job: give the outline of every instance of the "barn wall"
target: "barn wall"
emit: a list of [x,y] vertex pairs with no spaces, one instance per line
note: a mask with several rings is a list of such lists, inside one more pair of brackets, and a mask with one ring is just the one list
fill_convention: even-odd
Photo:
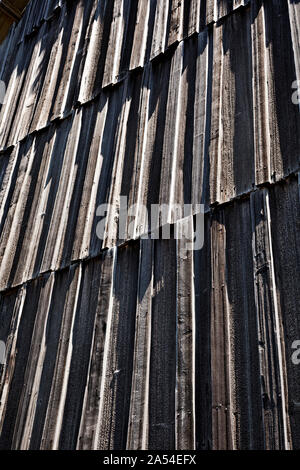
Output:
[[[0,339],[6,343],[7,360],[0,370],[0,449],[300,449],[300,366],[292,362],[293,342],[300,340],[299,193],[300,106],[292,102],[293,84],[300,77],[299,24],[300,6],[297,0],[180,0],[90,0],[71,2],[65,0],[31,1],[18,25],[14,25],[0,48],[0,78],[7,86],[5,101],[0,110]],[[201,250],[187,250],[184,240],[144,240],[148,225],[140,207],[169,203],[203,205],[205,213],[204,244]],[[121,196],[127,196],[137,223],[127,221],[125,239],[119,239],[119,213],[109,213],[104,241],[97,238],[97,207],[108,202],[119,208]],[[191,216],[183,222],[170,215],[172,233],[182,225],[191,232],[197,220]]]

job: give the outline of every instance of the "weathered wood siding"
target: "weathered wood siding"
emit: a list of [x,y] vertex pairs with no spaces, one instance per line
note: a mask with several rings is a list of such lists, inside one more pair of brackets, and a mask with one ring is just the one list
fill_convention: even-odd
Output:
[[[0,449],[300,449],[300,366],[292,363],[293,342],[300,339],[300,218],[299,193],[300,120],[299,107],[292,102],[293,82],[300,79],[300,3],[295,0],[76,0],[30,1],[21,22],[13,26],[0,48],[0,78],[7,86],[5,101],[0,110],[0,340],[7,344],[7,360],[0,370]],[[145,240],[140,236],[149,229],[139,206],[166,203],[205,205],[205,240],[202,250],[187,251],[183,240]],[[136,222],[133,233],[128,219],[126,240],[118,240],[118,216],[110,212],[104,241],[96,236],[97,207],[104,203],[120,204],[120,196],[128,196],[129,205],[136,204]],[[171,224],[193,230],[194,217],[182,222],[170,217]]]

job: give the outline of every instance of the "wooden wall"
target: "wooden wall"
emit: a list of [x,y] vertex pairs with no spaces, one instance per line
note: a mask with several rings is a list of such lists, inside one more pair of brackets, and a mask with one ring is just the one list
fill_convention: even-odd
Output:
[[[292,102],[293,83],[300,78],[300,8],[298,0],[117,0],[31,1],[19,23],[13,26],[0,48],[0,78],[7,86],[6,100],[0,111],[0,338],[7,346],[7,362],[0,370],[0,449],[269,449],[300,448],[300,366],[292,362],[293,342],[300,339],[300,233],[299,182],[300,128],[299,107]],[[183,240],[146,240],[141,236],[147,229],[139,206],[166,203],[205,205],[205,238],[202,250],[188,251]],[[134,234],[128,229],[125,240],[118,239],[118,217],[110,212],[107,229],[111,233],[101,242],[96,235],[98,205],[105,203],[119,205],[121,196],[127,196],[130,204],[135,204],[136,224]],[[193,216],[184,222],[191,231],[195,222]],[[175,226],[182,223],[171,217],[169,223]]]

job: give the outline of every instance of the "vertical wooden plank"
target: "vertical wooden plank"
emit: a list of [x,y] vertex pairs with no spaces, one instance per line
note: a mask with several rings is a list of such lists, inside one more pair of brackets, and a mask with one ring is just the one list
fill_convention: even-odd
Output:
[[[66,195],[67,205],[65,212],[66,218],[64,221],[64,227],[62,233],[58,255],[56,260],[57,266],[61,268],[70,265],[72,260],[73,248],[76,241],[76,232],[81,235],[83,230],[82,225],[86,223],[86,219],[80,220],[84,207],[82,207],[83,197],[83,190],[87,189],[84,183],[87,176],[88,165],[90,156],[91,148],[94,142],[93,140],[98,114],[98,100],[93,104],[89,105],[80,109],[81,119],[82,124],[79,131],[79,139],[77,148],[73,150],[77,153],[73,163],[75,167],[72,177],[72,181],[69,187],[69,194]],[[88,192],[90,199],[92,187],[88,187]]]
[[[8,431],[6,425],[6,414],[12,413],[10,399],[10,392],[14,382],[14,377],[16,372],[16,365],[18,353],[18,339],[20,324],[22,331],[23,326],[21,323],[22,314],[26,295],[26,289],[22,287],[6,295],[2,293],[1,298],[1,340],[5,341],[6,351],[6,362],[1,368],[0,393],[0,431],[1,435],[0,442],[0,447],[5,448],[8,446],[7,441],[12,438]],[[12,418],[11,425],[11,432],[13,432],[13,427],[14,421]],[[5,437],[5,432],[7,433]]]
[[181,41],[183,37],[183,23],[184,5],[184,1],[180,0],[172,0],[171,8],[169,12],[169,21],[167,35],[167,42],[166,46],[169,47],[175,43]]
[[[166,119],[166,113],[171,65],[169,60],[156,63],[151,63],[145,75],[145,81],[142,106],[145,114],[141,123],[141,127],[145,122],[145,128],[143,131],[141,145],[141,165],[139,173],[138,188],[138,204],[146,207],[149,213],[152,204],[159,204],[160,191],[161,185],[161,172],[163,145],[165,133]],[[140,234],[144,233],[143,227],[148,227],[148,220],[145,224],[145,214],[140,214],[137,220],[136,229]]]
[[[193,139],[191,151],[192,155],[191,182],[191,200],[192,204],[209,204],[210,197],[209,193],[210,165],[209,147],[210,141],[211,126],[212,88],[213,58],[213,36],[212,32],[202,31],[195,40],[197,44],[197,51],[195,85],[194,93],[191,94],[190,101],[194,100],[194,120]],[[192,82],[192,76],[189,80],[190,86]],[[191,40],[187,41],[190,45]],[[189,53],[191,54],[190,49],[188,49]]]
[[[87,385],[89,384],[89,374],[91,363],[91,354],[95,351],[93,347],[93,338],[97,341],[102,351],[104,342],[103,335],[107,313],[106,304],[107,298],[99,296],[106,294],[105,288],[111,279],[109,270],[111,258],[109,255],[91,260],[83,264],[82,276],[72,335],[72,341],[73,343],[69,374],[59,442],[59,449],[64,450],[76,450],[80,430],[81,416],[84,420],[91,417],[90,410],[84,407],[84,399]],[[87,443],[91,430],[88,428],[83,431],[81,444]],[[101,368],[96,376],[101,377]],[[83,416],[83,409],[87,410],[87,414]],[[98,356],[93,356],[93,360],[98,360]],[[92,424],[85,421],[81,425],[88,424]],[[102,327],[100,331],[98,327]],[[99,334],[98,338],[95,336]]]
[[299,3],[295,2],[292,0],[288,2],[289,14],[289,19],[291,31],[292,43],[294,53],[294,57],[296,70],[297,80],[300,80],[300,39],[299,41],[300,33],[300,8]]
[[[118,235],[118,242],[123,243],[124,239],[131,240],[136,237],[136,220],[132,221],[132,216],[139,216],[139,207],[136,198],[136,186],[140,176],[140,162],[142,157],[139,153],[143,147],[143,134],[139,142],[139,131],[142,131],[141,126],[141,121],[144,122],[145,116],[140,114],[145,110],[141,107],[144,105],[143,82],[143,75],[139,70],[128,80],[127,99],[129,106],[127,121],[125,126],[126,130],[123,143],[122,160],[122,171],[118,170],[120,174],[120,186],[118,187],[119,193],[116,200],[118,207],[120,201],[119,196],[123,197],[123,202],[127,198],[128,213],[121,213],[124,217],[124,227],[118,224],[120,231]],[[140,228],[143,234],[145,232],[145,222]],[[141,119],[136,119],[138,115]],[[121,147],[119,152],[121,155]],[[123,229],[125,233],[122,233]]]
[[112,18],[108,45],[105,64],[103,78],[102,87],[105,87],[118,81],[119,70],[122,48],[122,36],[124,32],[124,17],[127,13],[125,9],[124,0],[114,0],[113,18]]
[[168,22],[169,8],[170,10],[172,0],[167,0],[163,2],[156,1],[156,10],[152,42],[150,58],[151,60],[157,56],[165,51],[166,39]]
[[11,128],[15,115],[18,103],[26,89],[26,78],[29,74],[34,61],[32,60],[33,51],[38,49],[34,47],[35,43],[33,40],[26,44],[22,43],[13,57],[9,78],[5,80],[6,86],[5,105],[1,107],[0,118],[0,149],[5,148],[16,143],[16,135],[11,135]]
[[212,23],[216,21],[215,2],[215,0],[203,0],[206,1],[206,6],[204,22],[206,25],[210,25]]
[[210,169],[211,167],[210,176],[210,203],[220,202],[221,198],[221,193],[218,183],[221,169],[220,166],[221,159],[220,154],[220,143],[222,139],[222,123],[221,119],[222,113],[222,105],[221,94],[223,79],[223,71],[222,48],[221,46],[222,42],[222,28],[219,26],[213,28],[212,38],[213,48],[213,64],[212,68],[213,72],[212,81],[212,92],[211,115],[210,140]]
[[63,241],[65,233],[67,229],[67,223],[69,214],[71,207],[72,193],[76,179],[76,175],[79,168],[76,161],[82,126],[82,113],[79,109],[74,116],[69,122],[69,128],[65,128],[65,132],[66,146],[59,162],[59,166],[53,167],[53,160],[58,157],[53,152],[52,159],[50,163],[49,172],[54,172],[57,176],[57,187],[51,212],[47,214],[50,218],[50,226],[47,236],[47,240],[42,262],[41,267],[42,272],[50,269],[54,270],[60,267],[63,249]]
[[[240,10],[227,18],[225,22],[216,27],[216,33],[214,53],[215,59],[215,76],[218,81],[213,89],[214,97],[213,109],[217,114],[212,123],[211,166],[212,203],[218,202],[222,203],[231,199],[238,195],[248,193],[252,188],[254,183],[253,140],[252,70],[251,53],[250,14],[249,10]],[[214,121],[218,119],[217,128]]]
[[[98,171],[100,171],[99,177],[96,182],[95,195],[95,207],[96,209],[103,204],[107,204],[110,200],[111,194],[114,190],[112,182],[115,175],[114,171],[115,160],[118,160],[118,155],[116,151],[116,147],[119,137],[120,131],[120,124],[123,115],[124,97],[124,84],[106,92],[107,98],[107,110],[105,110],[105,121],[102,136],[98,153],[99,164]],[[90,237],[88,241],[88,249],[90,257],[99,255],[101,249],[104,248],[104,240],[100,240],[97,233],[97,225],[101,219],[97,215],[97,211],[91,214],[92,220],[91,228],[89,233]],[[116,223],[115,219],[111,221],[113,227],[115,227]]]
[[14,439],[14,435],[17,430],[18,424],[18,410],[22,397],[22,392],[26,375],[26,366],[28,362],[36,317],[41,288],[43,284],[44,280],[37,280],[34,284],[26,288],[21,289],[20,303],[17,302],[12,325],[13,342],[9,347],[10,349],[6,372],[5,383],[1,399],[2,406],[1,415],[1,426],[0,449],[13,449],[15,444]]
[[62,38],[63,54],[60,64],[59,74],[57,78],[57,87],[55,101],[52,108],[51,119],[63,118],[72,110],[74,103],[74,93],[76,89],[78,69],[80,61],[79,60],[85,38],[85,34],[90,14],[91,8],[93,2],[76,2],[69,7],[66,12],[66,23],[62,26],[63,34]]
[[268,193],[266,189],[251,194],[251,216],[252,220],[254,265],[255,269],[254,279],[255,283],[256,309],[260,350],[261,393],[263,405],[263,414],[265,449],[289,448],[289,425],[286,407],[286,394],[283,376],[284,372],[283,368],[284,364],[281,340],[281,327],[276,296],[276,288],[271,240],[270,223],[270,215],[268,197]]
[[199,33],[200,29],[200,21],[201,7],[203,10],[203,2],[205,5],[206,1],[201,0],[200,2],[197,0],[184,0],[183,23],[183,30],[182,34],[183,38],[188,37],[196,33]]
[[226,277],[230,322],[230,346],[232,361],[232,374],[230,378],[232,390],[232,400],[231,413],[234,417],[234,447],[238,449],[264,449],[264,430],[262,422],[262,405],[260,388],[259,351],[257,324],[255,314],[255,295],[253,278],[254,274],[253,261],[251,215],[249,199],[242,199],[226,207],[225,211],[226,243]]
[[115,249],[108,251],[103,255],[101,265],[100,280],[99,285],[94,286],[98,291],[97,305],[94,325],[93,338],[91,345],[91,353],[88,377],[86,385],[84,401],[82,409],[82,413],[77,445],[78,450],[94,450],[94,438],[97,433],[97,425],[99,417],[101,379],[102,381],[104,358],[104,347],[107,333],[109,336],[109,317],[112,307],[113,274],[115,257]]
[[91,244],[93,225],[97,208],[97,191],[102,172],[104,172],[105,166],[104,157],[102,153],[102,148],[104,136],[104,130],[108,108],[108,97],[104,92],[100,97],[98,102],[96,102],[97,116],[92,130],[93,134],[90,146],[86,172],[82,190],[82,194],[74,238],[74,242],[72,250],[72,260],[85,259],[91,254]]
[[114,137],[114,148],[111,186],[108,197],[108,203],[109,205],[104,238],[103,247],[110,248],[118,243],[118,226],[119,228],[118,214],[120,210],[120,199],[122,188],[122,175],[124,170],[126,171],[125,165],[126,153],[126,143],[127,126],[129,121],[130,111],[133,99],[130,93],[130,85],[133,85],[129,77],[120,86],[120,114],[117,123],[117,131]]
[[297,178],[293,177],[285,184],[277,185],[270,189],[270,208],[272,240],[272,245],[274,256],[274,268],[276,280],[278,310],[282,326],[282,340],[283,358],[284,362],[283,366],[286,376],[288,391],[288,401],[286,405],[290,421],[291,437],[291,445],[292,449],[298,449],[300,444],[299,408],[300,398],[300,370],[297,351],[297,346],[300,339],[299,308],[300,304],[299,283],[299,268],[300,224],[300,196]]
[[113,291],[113,305],[109,314],[104,355],[104,362],[100,393],[100,407],[96,433],[94,437],[94,448],[101,450],[110,449],[123,450],[126,446],[127,439],[133,364],[133,351],[135,331],[138,271],[139,259],[139,243],[136,242],[120,248],[119,247],[115,267]]
[[63,412],[65,404],[67,391],[67,385],[69,377],[73,346],[73,332],[75,313],[77,306],[81,277],[82,266],[72,266],[69,270],[71,281],[65,300],[60,332],[59,333],[59,341],[56,353],[56,358],[50,394],[44,424],[41,446],[41,450],[57,450],[59,447],[59,441],[63,417]]
[[151,337],[151,318],[153,287],[153,261],[154,241],[146,239],[141,241],[141,247],[139,271],[139,281],[136,326],[132,388],[128,431],[127,446],[127,450],[144,450],[148,449],[149,420],[149,387],[150,365]]
[[[183,202],[182,177],[177,179],[177,174],[183,174],[182,170],[184,154],[181,150],[182,134],[181,117],[183,85],[182,73],[184,49],[184,45],[182,42],[176,50],[172,58],[169,87],[168,92],[168,99],[166,111],[166,121],[164,139],[162,154],[161,177],[160,193],[159,204],[179,204]],[[163,223],[174,223],[174,214],[169,213],[168,220]]]
[[176,369],[176,258],[176,240],[157,240],[155,244],[154,273],[154,284],[152,308],[151,347],[149,418],[149,450],[170,450],[175,448],[175,391]]
[[143,67],[145,61],[146,55],[147,39],[150,32],[149,27],[151,2],[148,0],[139,0],[138,2],[136,22],[134,33],[131,55],[130,63],[129,67],[131,70],[138,67]]
[[177,242],[177,251],[176,255],[177,261],[176,313],[177,329],[176,338],[177,342],[176,351],[176,366],[175,417],[176,450],[192,450],[196,448],[195,435],[195,332],[195,300],[193,254],[193,236],[194,230],[192,216],[177,222],[176,227],[180,236]]
[[19,401],[14,434],[12,445],[13,449],[28,450],[30,446],[32,428],[34,420],[38,395],[47,347],[46,342],[46,332],[47,320],[52,297],[52,292],[54,281],[54,274],[44,276],[39,283],[33,283],[33,288],[40,287],[40,295],[38,300],[36,316],[26,368],[22,393]]
[[[291,97],[292,91],[291,87],[293,82],[297,79],[292,37],[289,18],[288,2],[270,0],[270,2],[264,2],[265,37],[266,51],[266,60],[268,69],[267,82],[269,111],[270,119],[269,123],[271,164],[271,175],[272,181],[278,181],[299,168],[300,122],[299,107],[293,103]],[[280,40],[284,37],[285,41]]]
[[211,243],[212,265],[212,294],[211,317],[211,363],[212,385],[212,448],[215,450],[227,450],[234,449],[234,416],[232,412],[232,384],[233,358],[231,354],[230,332],[231,328],[230,308],[229,304],[227,286],[226,263],[226,231],[223,211],[220,211],[213,216],[212,225]]
[[37,175],[36,169],[39,167],[40,160],[35,160],[33,148],[31,146],[32,140],[28,139],[25,144],[20,147],[18,157],[15,176],[14,187],[12,185],[13,193],[10,192],[11,199],[6,203],[10,205],[7,207],[0,240],[0,257],[1,261],[0,274],[1,281],[0,283],[1,289],[5,289],[13,280],[11,275],[14,265],[14,259],[19,239],[22,229],[22,222],[26,208],[30,192],[32,180],[34,186]]
[[36,105],[31,125],[31,128],[35,130],[44,128],[48,124],[51,119],[51,115],[55,100],[57,91],[57,85],[59,81],[59,76],[61,65],[63,58],[63,39],[64,35],[63,24],[63,19],[59,17],[53,25],[51,29],[53,30],[53,37],[51,43],[47,44],[49,51],[48,59],[44,61],[44,68],[45,70],[43,84],[38,101]]
[[[107,0],[94,2],[92,13],[90,16],[91,21],[88,27],[82,56],[80,84],[78,82],[78,100],[81,104],[94,98],[101,91],[102,87],[111,84],[108,74],[107,78],[107,83],[103,81],[104,73],[110,73],[107,67],[111,67],[111,62],[114,56],[111,55],[111,50],[108,56],[108,47],[112,48],[110,36],[112,29],[111,29],[116,2]],[[118,36],[114,37],[118,45],[121,38]]]
[[196,436],[196,446],[197,450],[207,450],[212,449],[212,397],[211,342],[211,324],[212,318],[211,314],[212,294],[212,289],[211,250],[212,246],[211,241],[211,215],[207,214],[204,221],[204,243],[203,248],[194,252],[194,270],[195,276],[194,280],[195,290],[195,323],[196,331],[195,362],[195,414]]
[[11,277],[15,285],[19,285],[24,281],[31,279],[37,276],[39,272],[34,272],[35,265],[39,246],[37,242],[40,238],[42,232],[47,200],[51,186],[47,184],[47,171],[49,167],[49,163],[53,149],[54,141],[53,128],[48,133],[47,129],[44,133],[39,134],[33,143],[34,160],[34,164],[31,170],[31,176],[30,195],[27,200],[22,217],[22,229],[16,241],[16,250],[14,254],[14,260],[11,273]]
[[51,234],[55,233],[59,226],[54,215],[54,210],[60,186],[60,177],[63,165],[67,142],[69,136],[71,124],[71,120],[68,119],[61,122],[59,126],[51,126],[48,134],[42,138],[36,139],[36,144],[35,151],[38,156],[44,153],[43,158],[46,162],[45,171],[40,189],[42,198],[38,199],[39,205],[36,214],[37,225],[36,229],[39,234],[39,238],[38,243],[35,243],[32,253],[32,258],[29,263],[31,272],[33,276],[38,276],[39,273],[49,270],[52,261],[53,245],[57,240],[56,235],[51,239]]
[[131,237],[133,238],[137,238],[148,232],[148,223],[147,216],[141,207],[145,204],[145,199],[144,195],[146,191],[149,174],[149,160],[146,153],[147,145],[147,136],[149,121],[149,108],[150,86],[149,82],[151,74],[151,64],[145,65],[145,68],[141,79],[140,88],[139,117],[137,125],[137,139],[135,147],[134,177],[131,181],[131,185],[129,193],[128,205],[135,209],[135,220]]
[[261,7],[262,3],[260,1],[253,5],[252,12],[253,21],[252,22],[252,40],[253,44],[252,48],[253,54],[252,60],[253,64],[253,92],[254,114],[254,138],[255,158],[256,184],[260,184],[264,181],[270,181],[270,152],[269,119],[267,89],[266,82],[267,66],[265,58],[264,31],[264,24],[263,11]]

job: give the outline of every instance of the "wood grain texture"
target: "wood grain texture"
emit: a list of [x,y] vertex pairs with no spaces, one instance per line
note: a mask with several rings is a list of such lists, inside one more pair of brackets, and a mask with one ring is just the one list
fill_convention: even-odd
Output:
[[[162,450],[209,449],[299,449],[300,366],[292,360],[295,342],[300,341],[299,175],[300,122],[299,105],[292,103],[293,82],[300,79],[299,33],[300,3],[295,0],[86,0],[31,0],[18,24],[14,24],[0,48],[0,78],[7,86],[5,101],[0,110],[0,340],[6,344],[6,363],[0,366],[0,449]],[[147,239],[150,216],[146,212],[153,204],[204,205],[204,246],[198,250],[187,249],[187,238],[196,228],[196,217],[184,217],[170,209],[164,223],[170,224],[170,239]],[[103,239],[97,237],[98,207],[110,203]],[[121,198],[126,196],[131,211],[125,221],[125,237],[119,237]]]

